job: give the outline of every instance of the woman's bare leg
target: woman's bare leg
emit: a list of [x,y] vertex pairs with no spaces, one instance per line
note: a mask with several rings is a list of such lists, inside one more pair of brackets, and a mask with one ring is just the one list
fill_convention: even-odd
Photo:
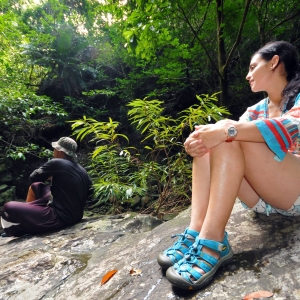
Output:
[[[241,144],[245,159],[245,178],[256,194],[273,206],[287,211],[292,206],[300,194],[299,175],[300,177],[300,159],[290,153],[287,154],[282,162],[279,162],[274,159],[274,155],[264,143],[258,143],[258,144],[246,142]],[[250,207],[254,206],[257,203],[251,203],[251,193],[248,188],[248,193],[242,190],[239,193],[239,198]]]
[[191,212],[191,219],[189,227],[191,229],[199,232],[202,226],[203,222],[205,218],[208,205],[210,190],[210,170],[209,153],[208,153],[201,157],[195,157],[193,160],[192,183],[192,189]]
[[264,143],[244,143],[235,142],[231,143],[222,143],[216,147],[212,148],[210,152],[210,166],[203,158],[194,158],[193,169],[193,179],[192,212],[191,224],[197,224],[197,230],[201,230],[201,237],[221,241],[236,197],[239,196],[249,207],[253,207],[261,197],[270,204],[278,208],[286,210],[290,208],[298,197],[300,193],[300,187],[299,183],[300,173],[300,159],[289,153],[286,156],[282,162],[279,162],[274,159],[274,155]]
[[254,207],[258,202],[260,198],[260,197],[251,186],[245,178],[242,181],[238,195],[238,198],[242,201],[250,208]]
[[245,164],[244,155],[240,143],[236,142],[237,143],[222,143],[216,147],[212,148],[210,152],[210,170],[211,174],[210,191],[208,206],[201,230],[200,236],[203,238],[219,241],[223,240],[225,228],[231,213],[233,206],[244,176],[245,168]]
[[[231,213],[236,197],[239,195],[244,202],[250,207],[254,206],[261,196],[270,204],[281,209],[287,210],[292,206],[300,193],[300,186],[298,182],[300,177],[300,159],[288,153],[282,162],[274,161],[274,155],[264,143],[246,143],[235,142],[231,143],[223,143],[211,149],[210,154],[210,176],[209,201],[205,201],[201,204],[196,204],[205,198],[197,188],[197,185],[193,185],[193,192],[195,193],[192,199],[192,207],[199,211],[201,207],[204,209],[207,207],[206,213],[203,220],[203,213],[199,214],[197,222],[202,225],[200,234],[201,238],[219,241],[223,241],[225,228]],[[193,168],[193,175],[201,173],[201,160],[195,158]],[[203,248],[204,251],[217,258],[217,254],[209,249]],[[197,219],[196,213],[191,218]]]
[[[280,209],[286,210],[290,209],[300,194],[300,186],[298,183],[300,176],[300,159],[288,153],[282,162],[274,161],[274,155],[264,143],[238,142],[236,141],[231,143],[222,143],[210,150],[210,152],[201,157],[195,157],[193,161],[192,196],[192,205],[191,220],[189,229],[200,232],[200,238],[217,241],[223,241],[225,228],[231,213],[237,195],[248,207],[252,207],[256,205],[260,197],[272,205]],[[210,249],[203,247],[202,251],[205,252],[218,259],[218,253]],[[197,271],[203,273],[202,269]]]
[[174,245],[167,249],[163,252],[159,254],[157,259],[162,268],[167,269],[176,262],[180,260],[188,250],[195,240],[198,235],[205,217],[209,199],[210,177],[209,154],[207,153],[201,157],[194,158],[193,164],[192,177],[192,199],[191,220],[187,230],[184,233],[184,235],[180,235],[180,238],[176,241]]

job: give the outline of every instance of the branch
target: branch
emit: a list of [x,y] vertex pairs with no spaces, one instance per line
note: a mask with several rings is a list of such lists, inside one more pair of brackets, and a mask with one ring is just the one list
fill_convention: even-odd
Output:
[[299,38],[295,40],[292,44],[294,44],[300,40],[300,38]]
[[194,42],[196,38],[196,36],[198,36],[198,34],[202,28],[206,19],[208,13],[208,9],[210,5],[212,0],[209,0],[207,6],[207,8],[204,14],[202,22],[199,26],[196,32],[197,35],[195,36],[195,34],[191,44],[193,45]]
[[291,16],[284,19],[277,24],[275,25],[269,30],[263,35],[266,36],[272,31],[279,26],[288,21],[292,19],[298,15],[300,14],[300,11],[297,12]]
[[[203,48],[211,63],[218,74],[219,77],[222,77],[220,72],[217,66],[212,58],[209,53],[201,39],[199,38],[197,33],[195,29],[193,27],[184,11],[182,7],[177,3],[178,6],[180,11],[181,11],[184,17],[184,19],[187,23],[194,35],[199,42],[202,47]],[[210,4],[211,0],[209,3]]]
[[228,65],[231,60],[234,53],[241,39],[241,37],[243,29],[246,19],[250,5],[252,0],[247,0],[244,12],[241,23],[239,29],[237,37],[235,42],[231,49],[226,61],[224,68],[227,68]]

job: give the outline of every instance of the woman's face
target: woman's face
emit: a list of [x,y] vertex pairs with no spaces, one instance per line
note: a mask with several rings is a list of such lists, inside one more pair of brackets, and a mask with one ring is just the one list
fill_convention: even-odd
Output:
[[267,91],[271,81],[270,81],[272,73],[272,69],[271,67],[272,61],[268,62],[263,59],[259,54],[255,54],[252,58],[252,59],[249,66],[249,71],[246,77],[246,78],[249,82],[252,91],[254,92]]

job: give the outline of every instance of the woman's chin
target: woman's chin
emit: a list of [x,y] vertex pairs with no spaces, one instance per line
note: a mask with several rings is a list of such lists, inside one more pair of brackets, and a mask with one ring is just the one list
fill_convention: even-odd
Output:
[[255,92],[260,92],[263,90],[259,89],[258,89],[253,86],[252,85],[251,90],[252,92],[257,93]]

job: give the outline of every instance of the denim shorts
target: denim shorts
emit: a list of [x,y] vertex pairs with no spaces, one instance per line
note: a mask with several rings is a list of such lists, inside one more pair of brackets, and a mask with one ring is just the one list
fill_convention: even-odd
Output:
[[277,213],[281,214],[285,216],[300,216],[300,195],[290,209],[286,210],[279,209],[269,204],[262,199],[260,198],[258,202],[254,207],[250,208],[243,202],[240,200],[244,208],[254,211],[258,213],[266,214],[268,216],[273,213]]

